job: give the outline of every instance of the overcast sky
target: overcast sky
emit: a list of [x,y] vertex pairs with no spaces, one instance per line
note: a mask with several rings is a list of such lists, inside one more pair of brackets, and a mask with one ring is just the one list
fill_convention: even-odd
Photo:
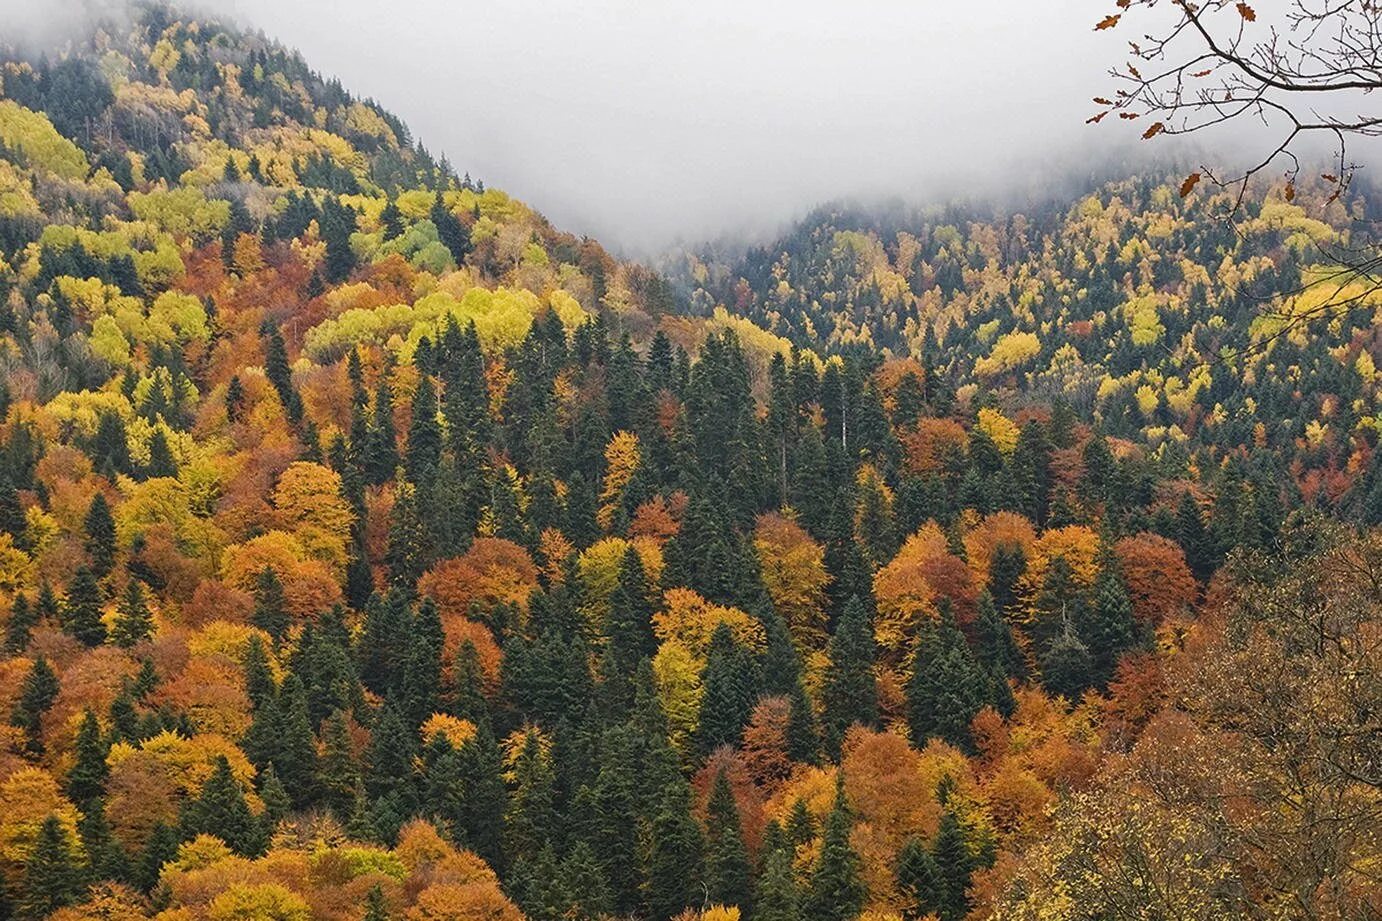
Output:
[[1107,87],[1101,74],[1120,51],[1120,41],[1092,29],[1109,0],[994,0],[964,4],[934,0],[413,0],[211,0],[304,53],[310,64],[400,114],[432,151],[446,153],[456,167],[527,200],[560,225],[637,252],[747,229],[767,230],[825,200],[851,195],[899,195],[921,199],[1003,187],[1054,164],[1079,171],[1128,134],[1121,126],[1085,127],[1091,97]]

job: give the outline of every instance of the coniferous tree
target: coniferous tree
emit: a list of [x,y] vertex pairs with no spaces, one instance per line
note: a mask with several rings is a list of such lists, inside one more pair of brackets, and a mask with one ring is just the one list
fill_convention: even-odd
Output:
[[969,911],[970,903],[967,893],[972,873],[975,868],[965,841],[964,833],[953,811],[947,810],[943,816],[933,844],[932,856],[937,876],[937,897],[933,903],[934,908],[942,921],[961,921]]
[[922,624],[913,654],[911,679],[907,686],[908,721],[913,743],[921,749],[929,738],[937,737],[965,751],[971,747],[969,723],[988,700],[989,683],[974,658],[964,637],[956,625],[947,600],[943,600],[940,619]]
[[29,644],[33,627],[37,626],[39,619],[37,608],[30,603],[27,595],[23,593],[16,593],[12,601],[10,613],[6,628],[3,652],[7,657],[22,654]]
[[132,578],[127,583],[126,590],[119,604],[112,637],[116,644],[125,648],[129,648],[146,639],[152,634],[153,626],[152,616],[146,603],[143,585],[138,579]]
[[24,730],[27,750],[32,754],[41,755],[44,750],[42,731],[42,719],[55,702],[60,689],[58,678],[44,656],[38,656],[23,683],[19,699],[12,712],[11,724]]
[[762,872],[758,880],[755,897],[753,918],[757,921],[801,921],[800,896],[794,873],[792,848],[784,845],[767,851]]
[[715,777],[707,807],[706,887],[710,901],[715,904],[739,906],[744,915],[752,914],[750,869],[748,852],[744,842],[739,812],[725,771],[722,767]]
[[464,744],[458,752],[461,781],[464,793],[458,812],[458,831],[462,836],[462,844],[472,850],[500,872],[505,868],[501,836],[507,797],[503,776],[503,760],[501,750],[488,723],[481,723],[473,737]]
[[412,400],[411,422],[408,433],[405,461],[405,468],[410,480],[415,483],[430,482],[440,462],[442,447],[442,435],[438,417],[438,407],[436,391],[430,375],[422,373]]
[[1094,587],[1094,596],[1091,604],[1083,608],[1079,632],[1087,648],[1091,664],[1092,683],[1099,688],[1104,688],[1113,677],[1119,656],[1135,643],[1135,626],[1132,606],[1118,572],[1116,560],[1111,554],[1106,554]]
[[243,791],[232,773],[229,762],[223,754],[216,759],[212,774],[203,785],[200,795],[184,807],[181,823],[183,837],[190,837],[200,834],[210,834],[223,840],[231,849],[244,856],[256,856],[263,847],[263,833],[258,821],[248,808]]
[[266,566],[256,577],[254,593],[255,600],[252,618],[253,624],[266,632],[277,641],[282,638],[288,627],[289,621],[286,598],[282,584],[274,568]]
[[618,583],[610,599],[607,633],[608,640],[602,672],[604,696],[612,718],[622,718],[633,703],[633,679],[641,662],[656,653],[657,643],[652,626],[653,604],[642,561],[635,549],[630,546],[621,563]]
[[940,901],[944,894],[943,882],[935,858],[918,837],[911,836],[899,852],[895,874],[899,892],[903,899],[902,915],[905,921],[919,921],[938,910]]
[[656,796],[649,827],[649,852],[646,859],[644,895],[650,917],[656,921],[667,921],[698,902],[702,895],[701,881],[704,844],[699,827],[690,814],[691,799],[688,784],[673,770]]
[[1025,677],[1026,665],[1010,624],[1000,611],[992,595],[986,590],[979,598],[975,630],[978,641],[977,655],[980,662],[999,680],[1018,679]]
[[103,578],[111,572],[115,562],[116,546],[115,522],[108,503],[103,493],[98,490],[93,497],[84,519],[84,547],[93,572],[98,579]]
[[62,609],[62,625],[65,632],[88,647],[97,646],[104,642],[107,636],[106,628],[102,620],[102,594],[94,573],[87,567],[83,566],[78,568],[69,586],[67,598]]
[[153,889],[158,883],[163,866],[176,858],[180,843],[177,830],[162,822],[158,822],[153,829],[134,872],[136,882],[140,889],[147,892]]
[[321,792],[324,804],[343,822],[348,821],[354,804],[355,792],[363,780],[355,757],[345,714],[338,710],[325,721],[322,732],[322,754],[318,764],[317,785]]
[[802,675],[800,656],[793,642],[789,629],[781,616],[773,612],[766,624],[767,644],[762,671],[761,690],[766,695],[775,695],[787,698],[790,709],[787,737],[789,757],[795,762],[814,763],[819,758],[820,738],[813,707],[807,695]]
[[557,826],[557,816],[554,797],[555,779],[548,754],[544,750],[537,730],[530,729],[524,736],[524,740],[513,767],[515,786],[510,796],[504,818],[503,848],[507,855],[535,855],[551,845]]
[[308,709],[306,689],[296,674],[289,674],[280,690],[276,707],[278,734],[270,761],[296,807],[303,808],[315,801],[315,780],[317,772],[317,753]]
[[837,755],[846,732],[855,722],[870,728],[877,723],[878,701],[873,666],[875,646],[872,627],[867,609],[857,597],[847,604],[828,646],[829,661],[822,690],[822,731],[827,749],[832,755]]
[[851,921],[861,913],[867,893],[859,875],[859,858],[849,842],[852,819],[846,803],[842,778],[837,784],[835,803],[826,821],[822,839],[820,854],[811,877],[806,905],[808,917],[824,921]]
[[439,612],[434,601],[427,597],[418,607],[408,637],[409,641],[401,689],[400,711],[407,724],[414,727],[419,726],[440,709],[443,646],[445,638]]
[[757,669],[750,652],[736,641],[728,625],[721,622],[713,632],[707,653],[706,664],[701,674],[702,697],[696,732],[697,747],[706,756],[722,745],[737,747],[758,696],[756,676]]
[[381,886],[376,883],[369,891],[366,898],[364,921],[391,921],[391,917],[388,911],[387,903]]
[[436,228],[440,240],[450,253],[458,266],[462,265],[466,256],[472,248],[469,230],[445,205],[441,192],[437,192],[429,213],[429,218]]
[[81,889],[81,872],[70,835],[63,827],[55,815],[49,815],[41,824],[25,867],[16,906],[16,916],[25,921],[41,921],[59,909],[73,904],[78,900]]
[[1077,634],[1073,626],[1067,621],[1065,628],[1052,642],[1041,661],[1042,682],[1051,693],[1062,695],[1073,702],[1078,700],[1085,689],[1094,684],[1095,674],[1094,664],[1088,648]]
[[66,779],[66,790],[70,799],[80,807],[102,796],[108,772],[107,757],[109,746],[103,738],[99,722],[95,714],[88,709],[78,730],[74,748],[74,760]]

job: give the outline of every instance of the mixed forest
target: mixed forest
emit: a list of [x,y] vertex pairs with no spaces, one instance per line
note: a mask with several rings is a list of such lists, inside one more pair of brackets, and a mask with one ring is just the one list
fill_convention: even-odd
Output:
[[854,921],[1009,919],[1364,919],[1382,917],[1382,422],[1378,298],[1322,255],[1360,242],[1375,215],[1365,187],[1262,189],[1228,223],[1214,187],[1180,192],[1169,173],[1090,183],[1082,194],[1025,209],[819,210],[776,242],[738,253],[685,251],[655,271],[551,226],[538,211],[432,157],[399,120],[261,35],[151,4],[58,50],[4,49],[0,74],[0,917],[180,921]]

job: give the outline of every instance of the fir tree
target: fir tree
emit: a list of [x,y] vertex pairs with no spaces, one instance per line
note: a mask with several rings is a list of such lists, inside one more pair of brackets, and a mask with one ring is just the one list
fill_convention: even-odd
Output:
[[287,629],[289,621],[286,598],[282,584],[276,572],[272,567],[266,566],[256,578],[254,593],[255,600],[252,618],[253,624],[266,632],[277,641],[282,638]]
[[918,921],[937,911],[943,894],[943,883],[935,859],[917,836],[911,836],[905,843],[899,853],[895,873],[899,892],[903,900],[902,914],[905,921]]
[[401,714],[409,726],[418,727],[440,708],[443,645],[445,640],[440,615],[435,603],[429,597],[419,605],[409,632],[409,642],[402,681],[400,706]]
[[846,731],[856,723],[869,727],[876,725],[878,709],[877,692],[873,668],[875,649],[872,626],[867,610],[858,598],[853,598],[847,605],[828,646],[829,661],[822,690],[822,729],[827,751],[837,756]]
[[452,256],[457,266],[461,266],[464,262],[465,257],[472,249],[469,230],[445,205],[441,192],[437,192],[430,210],[429,218],[436,228],[440,240]]
[[845,799],[842,779],[838,782],[834,806],[827,819],[823,834],[820,854],[811,877],[807,902],[807,913],[809,917],[823,921],[851,921],[861,913],[867,893],[859,875],[859,858],[849,842],[852,821]]
[[24,730],[27,750],[32,754],[41,755],[44,750],[42,734],[42,719],[55,702],[60,689],[58,678],[44,657],[38,656],[23,683],[19,699],[12,712],[11,724]]
[[184,807],[181,823],[184,838],[206,833],[220,838],[233,850],[245,856],[256,856],[263,847],[263,834],[259,823],[247,806],[243,791],[231,771],[229,761],[222,755],[217,757],[212,774],[204,783],[200,795]]
[[933,844],[932,857],[938,883],[936,897],[932,905],[942,921],[961,921],[969,911],[970,904],[967,892],[974,867],[974,863],[967,847],[963,831],[954,812],[947,810],[943,816]]
[[548,755],[544,750],[536,730],[530,729],[524,736],[524,740],[513,767],[515,786],[510,796],[504,819],[504,852],[510,855],[533,855],[550,846],[557,828],[557,817],[554,798],[555,779]]
[[736,641],[728,625],[721,621],[712,635],[707,653],[706,664],[701,674],[702,696],[696,734],[697,745],[702,754],[707,755],[723,745],[737,748],[757,698],[756,665],[748,651]]
[[30,603],[26,594],[16,593],[12,602],[9,618],[7,622],[3,650],[5,656],[16,656],[21,654],[28,648],[33,627],[37,626],[39,620],[37,609]]
[[764,863],[763,870],[758,880],[753,915],[754,921],[802,921],[799,905],[800,899],[793,868],[793,852],[789,847],[783,846],[768,851]]
[[106,628],[102,620],[102,595],[94,573],[87,567],[83,566],[78,568],[69,586],[67,598],[62,611],[62,625],[64,631],[88,647],[98,646],[105,641],[107,634]]
[[908,721],[913,743],[919,748],[924,747],[928,739],[937,737],[961,749],[970,749],[969,723],[987,701],[988,682],[974,658],[964,637],[956,625],[947,601],[943,600],[941,616],[937,621],[927,621],[920,629],[912,660],[912,676],[907,686]]
[[751,914],[751,884],[748,852],[744,842],[739,812],[725,771],[722,767],[715,777],[707,807],[707,835],[706,884],[709,900],[715,904],[739,906],[744,915]]
[[343,823],[349,820],[354,804],[356,792],[362,781],[360,770],[355,757],[345,714],[337,710],[325,721],[322,732],[323,750],[318,765],[317,785],[322,794],[324,803]]
[[1113,677],[1119,656],[1133,645],[1135,638],[1135,626],[1132,606],[1118,572],[1116,559],[1110,554],[1105,554],[1102,567],[1095,583],[1093,603],[1083,608],[1079,632],[1086,645],[1090,659],[1092,684],[1103,689]]
[[41,824],[24,869],[16,907],[16,916],[27,921],[41,921],[59,909],[76,903],[81,891],[81,872],[69,833],[63,827],[56,816],[50,814]]
[[437,412],[438,407],[436,391],[430,375],[424,373],[419,376],[418,384],[412,400],[411,422],[408,433],[405,461],[405,468],[410,480],[415,483],[430,482],[440,462],[442,446],[442,435]]
[[701,873],[704,845],[699,827],[690,814],[690,791],[684,779],[675,773],[666,782],[656,799],[649,828],[649,851],[646,861],[644,885],[644,897],[650,917],[655,921],[667,921],[698,902],[702,896]]
[[69,798],[80,807],[102,796],[108,772],[107,757],[109,746],[103,738],[99,722],[95,714],[88,708],[79,727],[75,742],[73,763],[66,777],[66,788]]
[[103,493],[98,490],[93,497],[84,519],[84,547],[92,570],[98,579],[103,578],[110,573],[114,565],[116,552],[116,538],[115,523],[108,503]]
[[1065,628],[1052,642],[1042,659],[1042,682],[1051,693],[1064,696],[1071,701],[1077,701],[1084,690],[1093,684],[1095,675],[1093,661],[1087,646],[1081,640],[1072,625],[1067,621]]
[[126,590],[119,604],[112,637],[116,644],[125,648],[131,647],[149,638],[153,629],[152,617],[146,602],[142,583],[138,579],[132,578],[127,583]]
[[135,872],[136,882],[141,890],[148,892],[158,884],[163,866],[176,858],[179,847],[179,839],[177,830],[162,822],[158,822],[153,828]]

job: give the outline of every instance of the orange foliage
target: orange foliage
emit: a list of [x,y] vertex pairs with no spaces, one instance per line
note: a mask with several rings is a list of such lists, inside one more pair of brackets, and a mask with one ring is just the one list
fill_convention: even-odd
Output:
[[907,471],[916,475],[935,474],[942,470],[947,458],[955,452],[965,450],[969,436],[961,424],[951,419],[933,418],[920,418],[914,430],[902,435],[901,439],[905,452],[905,463]]
[[964,535],[963,542],[967,558],[978,584],[987,584],[992,560],[996,551],[1003,546],[1016,546],[1021,548],[1026,558],[1030,559],[1037,538],[1034,527],[1028,519],[1017,513],[1000,511],[986,517]]
[[444,618],[470,615],[472,604],[486,613],[501,605],[515,605],[524,612],[529,598],[538,585],[538,569],[526,549],[504,538],[477,538],[465,554],[442,561],[423,574],[418,584],[419,592],[435,601]]
[[1181,613],[1195,602],[1198,594],[1198,586],[1186,562],[1183,550],[1177,543],[1157,534],[1145,532],[1118,540],[1114,548],[1119,561],[1122,576],[1137,619],[1144,624],[1157,625],[1167,618]]

